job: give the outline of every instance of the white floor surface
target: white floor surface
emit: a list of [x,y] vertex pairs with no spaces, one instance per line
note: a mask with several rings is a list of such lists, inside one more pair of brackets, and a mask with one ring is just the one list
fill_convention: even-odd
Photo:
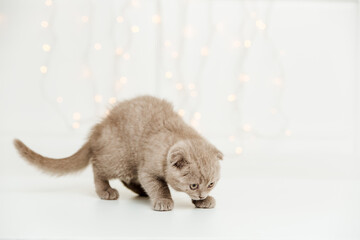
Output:
[[120,200],[112,201],[99,200],[95,193],[90,171],[78,175],[56,178],[40,174],[37,178],[5,176],[0,177],[0,239],[275,239],[360,239],[360,180],[330,179],[281,179],[269,178],[265,179],[253,178],[221,179],[213,194],[217,201],[216,209],[195,209],[187,195],[173,192],[175,206],[172,212],[156,212],[152,210],[148,199],[137,197],[118,182],[113,180],[112,185],[120,191]]

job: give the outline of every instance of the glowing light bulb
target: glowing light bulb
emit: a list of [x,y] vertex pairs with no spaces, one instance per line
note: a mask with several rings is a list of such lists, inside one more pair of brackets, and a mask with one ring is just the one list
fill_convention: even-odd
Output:
[[83,16],[82,15],[81,20],[83,23],[87,23],[89,21],[89,17],[87,16]]
[[165,77],[168,79],[171,79],[173,76],[172,72],[168,71],[165,73]]
[[261,20],[257,20],[256,22],[256,26],[261,30],[264,30],[266,28],[266,24]]
[[59,98],[58,96],[56,100],[58,103],[62,103],[63,102],[63,98],[59,96]]
[[197,120],[193,119],[191,121],[191,125],[196,128],[197,127],[199,126],[199,122]]
[[230,94],[227,98],[228,101],[231,102],[235,101],[236,99],[236,95],[234,94]]
[[171,41],[167,40],[164,42],[165,47],[170,47],[172,45]]
[[246,132],[250,132],[252,129],[251,125],[247,124],[244,124],[243,126],[243,130]]
[[176,85],[175,86],[177,90],[182,90],[183,88],[183,84],[181,83],[176,83]]
[[123,51],[123,49],[119,47],[120,48],[116,48],[115,52],[117,56],[118,54],[118,56],[122,55]]
[[45,66],[41,66],[40,68],[40,72],[44,74],[47,73],[47,67]]
[[42,48],[44,50],[42,51],[49,52],[51,49],[50,45],[46,44],[43,44]]
[[138,33],[139,31],[139,27],[137,25],[133,25],[131,28],[131,31],[134,33]]
[[235,153],[239,155],[242,154],[243,150],[241,147],[236,147],[235,152]]
[[281,78],[277,78],[279,77],[273,79],[273,84],[279,86],[283,85],[282,84],[282,82]]
[[238,78],[241,82],[248,82],[250,79],[249,75],[245,74],[240,74]]
[[116,19],[117,22],[119,23],[123,23],[124,22],[124,18],[122,16],[118,16]]
[[110,110],[107,109],[104,113],[104,116],[108,116],[110,114]]
[[271,108],[270,112],[274,115],[278,113],[278,110],[275,108]]
[[109,98],[108,102],[111,104],[115,104],[116,102],[116,98],[114,97],[110,97],[112,98]]
[[179,55],[177,51],[173,51],[171,54],[172,58],[176,59],[176,57],[177,59]]
[[159,24],[161,22],[161,18],[160,15],[156,14],[155,13],[152,17],[152,22],[155,24]]
[[292,131],[290,130],[286,130],[285,133],[286,137],[287,135],[288,137],[292,135]]
[[195,112],[194,117],[196,120],[200,120],[201,118],[201,113],[199,112]]
[[194,90],[195,91],[191,91],[190,94],[191,97],[197,97],[198,96],[198,92]]
[[250,14],[251,18],[256,18],[257,15],[255,11],[252,11]]
[[119,79],[122,84],[126,84],[128,80],[125,76],[121,76],[123,77],[119,77],[121,78]]
[[81,125],[77,122],[73,122],[72,126],[74,129],[78,129],[80,126]]
[[76,113],[73,113],[73,119],[76,120],[80,120],[81,116],[82,115],[78,112],[74,112]]
[[184,36],[188,38],[192,38],[194,34],[194,30],[192,26],[186,26],[184,29]]
[[252,44],[250,40],[245,40],[244,43],[244,47],[246,48],[250,48]]
[[91,72],[88,68],[84,68],[86,69],[83,69],[82,76],[84,78],[89,78],[91,76]]
[[224,27],[223,23],[220,22],[216,24],[216,31],[220,33],[223,32]]
[[99,43],[95,43],[94,46],[95,50],[99,51],[100,50],[102,49],[102,45]]
[[179,109],[178,112],[178,113],[182,118],[185,114],[185,110],[183,109]]
[[194,90],[196,86],[195,85],[194,83],[190,83],[188,86],[188,87],[190,90]]
[[50,25],[49,24],[47,21],[42,21],[41,23],[41,27],[46,28]]
[[53,0],[45,0],[44,4],[47,6],[51,6],[53,2],[51,1]]
[[233,41],[233,46],[234,48],[238,48],[242,45],[241,41],[237,40]]
[[234,142],[235,140],[235,136],[231,135],[230,137],[229,135],[229,140],[230,142]]
[[200,54],[203,56],[208,56],[209,55],[209,51],[208,47],[205,46],[201,48]]
[[129,53],[125,53],[123,56],[124,60],[129,60],[130,58],[130,54]]
[[95,95],[94,99],[96,103],[97,102],[99,102],[97,103],[102,102],[102,96],[100,95]]
[[137,8],[141,6],[139,1],[137,0],[132,0],[131,2],[132,6]]

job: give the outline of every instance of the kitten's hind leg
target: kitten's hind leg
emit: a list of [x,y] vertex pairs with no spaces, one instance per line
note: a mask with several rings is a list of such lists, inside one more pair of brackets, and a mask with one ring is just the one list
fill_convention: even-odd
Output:
[[119,195],[118,191],[116,189],[112,188],[111,187],[108,180],[102,177],[96,173],[95,168],[94,171],[94,179],[96,191],[97,195],[102,199],[107,200],[114,200],[118,199]]
[[124,185],[126,187],[132,191],[140,196],[144,197],[148,197],[147,193],[145,191],[141,186],[140,184],[134,183],[133,182],[127,183],[121,180],[121,181]]

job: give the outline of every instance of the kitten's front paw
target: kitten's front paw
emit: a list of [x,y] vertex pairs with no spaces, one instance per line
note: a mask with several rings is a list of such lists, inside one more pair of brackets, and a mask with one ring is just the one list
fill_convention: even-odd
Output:
[[174,203],[172,199],[162,198],[160,199],[158,199],[153,202],[153,209],[156,211],[169,211],[173,209]]
[[119,195],[118,191],[117,190],[112,188],[108,188],[107,190],[100,192],[98,192],[98,194],[101,199],[108,200],[114,200],[118,199]]
[[216,200],[211,196],[208,196],[206,199],[202,200],[192,200],[193,204],[198,208],[214,208],[216,204]]

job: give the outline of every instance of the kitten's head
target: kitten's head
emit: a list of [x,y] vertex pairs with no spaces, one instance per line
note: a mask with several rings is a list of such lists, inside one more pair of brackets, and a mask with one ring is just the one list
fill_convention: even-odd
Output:
[[170,186],[176,190],[187,193],[193,200],[198,200],[205,199],[208,195],[210,191],[214,188],[220,177],[220,167],[219,160],[223,159],[223,154],[212,145],[209,143],[201,139],[196,139],[194,140],[186,140],[175,143],[170,149],[167,156],[167,181]]

